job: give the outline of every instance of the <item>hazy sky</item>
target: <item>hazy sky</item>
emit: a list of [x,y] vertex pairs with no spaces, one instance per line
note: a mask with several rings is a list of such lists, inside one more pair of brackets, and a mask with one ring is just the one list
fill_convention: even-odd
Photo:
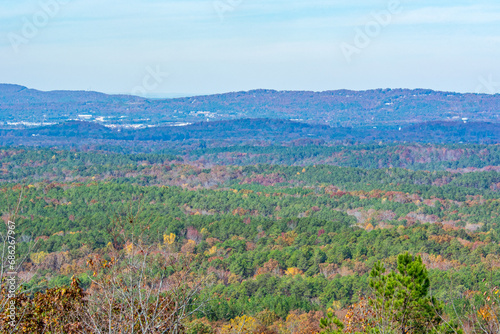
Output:
[[0,0],[0,82],[19,84],[42,90],[94,90],[109,93],[131,93],[152,95],[216,93],[261,88],[284,90],[314,90],[392,88],[427,88],[450,91],[500,93],[500,3],[493,1],[361,0],[161,0]]

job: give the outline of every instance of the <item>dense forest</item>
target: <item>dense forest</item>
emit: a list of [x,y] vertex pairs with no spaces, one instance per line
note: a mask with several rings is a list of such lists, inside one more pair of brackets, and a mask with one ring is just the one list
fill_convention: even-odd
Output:
[[4,146],[23,145],[38,146],[71,145],[75,146],[99,141],[107,146],[114,145],[139,145],[154,146],[160,143],[174,146],[200,145],[206,147],[244,145],[259,146],[280,143],[296,142],[300,143],[313,142],[317,144],[332,143],[336,145],[384,143],[423,143],[442,144],[461,143],[496,144],[500,142],[500,123],[480,122],[465,122],[457,120],[426,122],[400,126],[354,127],[333,126],[278,119],[239,119],[235,120],[197,122],[180,126],[160,126],[118,127],[114,125],[85,121],[71,121],[48,126],[8,129],[0,129],[0,143]]
[[[498,145],[460,144],[375,144],[330,146],[305,140],[281,145],[208,147],[204,145],[169,147],[151,152],[131,153],[129,148],[116,146],[59,148],[5,147],[0,152],[2,166],[0,178],[3,254],[4,266],[15,255],[17,327],[11,327],[8,304],[9,280],[4,280],[0,304],[2,333],[340,333],[369,332],[404,333],[498,333],[500,318],[499,298],[500,270],[500,150]],[[15,239],[15,253],[8,247]]]

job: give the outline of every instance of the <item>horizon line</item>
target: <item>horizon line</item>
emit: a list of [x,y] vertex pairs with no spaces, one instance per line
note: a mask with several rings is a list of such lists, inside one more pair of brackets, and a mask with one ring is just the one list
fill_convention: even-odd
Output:
[[263,91],[268,91],[281,93],[298,92],[318,93],[339,92],[343,91],[350,92],[356,92],[360,93],[364,92],[381,91],[391,91],[395,90],[408,91],[430,91],[438,93],[443,93],[467,95],[478,95],[493,96],[500,95],[500,93],[491,93],[463,92],[443,90],[437,90],[429,88],[380,88],[376,88],[357,90],[344,88],[327,90],[282,90],[270,88],[256,88],[248,90],[238,90],[213,93],[200,94],[182,93],[152,93],[145,96],[138,95],[134,95],[130,93],[112,92],[106,92],[91,90],[86,90],[82,89],[78,90],[63,89],[43,90],[13,83],[0,83],[0,86],[18,86],[29,90],[33,90],[44,93],[63,92],[81,92],[96,93],[111,96],[128,96],[146,99],[151,99],[155,100],[162,99],[178,99],[194,97],[198,97],[222,95],[237,93],[247,93]]

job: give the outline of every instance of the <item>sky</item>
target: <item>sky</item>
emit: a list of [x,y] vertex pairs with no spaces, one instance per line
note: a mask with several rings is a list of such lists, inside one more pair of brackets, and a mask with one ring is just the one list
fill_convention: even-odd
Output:
[[356,0],[128,0],[0,0],[0,83],[18,84],[41,90],[86,90],[160,97],[209,94],[256,89],[299,90],[319,91],[341,89],[363,90],[381,88],[423,88],[455,92],[500,93],[500,5],[499,1]]

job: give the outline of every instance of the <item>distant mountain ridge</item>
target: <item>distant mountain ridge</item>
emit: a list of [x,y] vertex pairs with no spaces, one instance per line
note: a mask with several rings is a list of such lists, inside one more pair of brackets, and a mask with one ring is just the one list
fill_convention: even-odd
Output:
[[381,89],[362,91],[339,90],[322,92],[261,90],[169,99],[149,99],[126,95],[108,95],[96,92],[80,91],[58,91],[44,92],[17,85],[0,84],[0,122],[39,122],[43,121],[60,123],[83,115],[102,124],[131,124],[158,125],[179,122],[192,122],[254,118],[296,119],[307,123],[354,127],[373,126],[392,126],[396,127],[425,122],[467,119],[477,122],[500,123],[500,95],[450,93],[421,89]]
[[[91,91],[73,91],[59,90],[46,92],[28,88],[23,86],[10,84],[0,84],[0,102],[3,103],[22,102],[45,103],[60,103],[62,99],[67,102],[85,102],[94,101],[102,102],[115,101],[123,99],[130,100],[133,96],[121,95],[112,95]],[[144,100],[139,97],[135,97],[136,100]]]

